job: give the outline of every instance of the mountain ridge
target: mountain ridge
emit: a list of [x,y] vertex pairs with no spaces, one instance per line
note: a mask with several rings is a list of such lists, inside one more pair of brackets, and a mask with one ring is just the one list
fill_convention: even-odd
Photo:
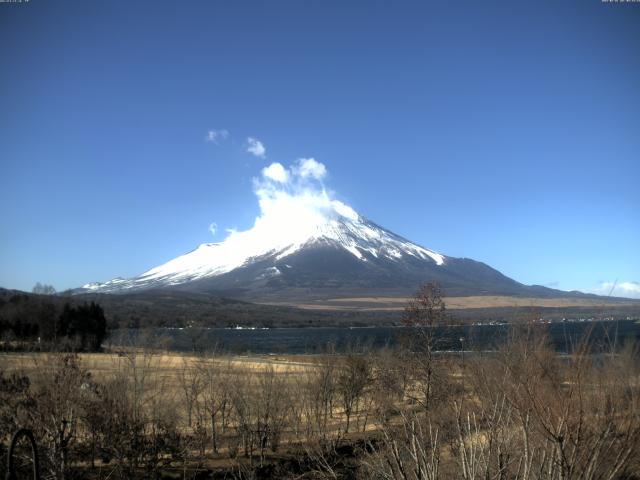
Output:
[[253,228],[242,232],[233,231],[223,242],[202,244],[193,250],[130,279],[117,278],[104,283],[88,283],[73,293],[121,293],[157,289],[173,289],[196,292],[212,292],[256,302],[317,300],[336,296],[379,295],[403,296],[413,294],[419,284],[431,281],[439,283],[447,296],[498,295],[529,297],[559,297],[592,296],[578,292],[567,292],[534,285],[528,286],[510,278],[486,264],[472,259],[446,256],[415,243],[361,216],[344,204],[334,201],[322,210],[306,210],[291,223],[285,215],[259,217]]

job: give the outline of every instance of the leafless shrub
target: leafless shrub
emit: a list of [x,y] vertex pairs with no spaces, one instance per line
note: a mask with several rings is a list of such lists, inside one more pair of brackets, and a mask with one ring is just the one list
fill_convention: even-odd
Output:
[[334,398],[337,390],[336,355],[324,355],[313,369],[306,375],[298,377],[299,390],[302,394],[298,403],[300,411],[298,417],[306,426],[304,433],[308,439],[313,440],[326,441],[330,431],[329,423],[333,415]]
[[236,378],[231,387],[231,400],[236,421],[237,428],[241,438],[245,457],[252,459],[255,451],[259,452],[259,460],[262,465],[268,448],[275,452],[280,444],[282,434],[288,421],[291,401],[288,387],[281,373],[277,372],[269,365],[263,372],[253,375]]
[[[588,354],[588,338],[568,357],[560,357],[549,347],[546,335],[537,326],[529,325],[519,331],[493,359],[480,358],[471,363],[472,398],[453,401],[458,437],[456,452],[459,461],[462,478],[575,479],[617,478],[628,473],[640,454],[640,419],[636,409],[638,398],[638,370],[629,359],[629,352],[601,357]],[[621,362],[626,368],[618,368]]]
[[376,415],[383,422],[397,412],[397,405],[403,401],[408,381],[408,375],[406,365],[396,351],[393,351],[387,348],[382,350],[371,356],[373,371],[372,400],[375,407]]
[[533,323],[514,328],[510,340],[494,352],[469,352],[461,369],[459,356],[434,355],[433,344],[402,351],[384,351],[325,355],[299,369],[265,362],[253,365],[213,353],[185,358],[177,365],[162,361],[156,350],[127,349],[112,357],[113,365],[99,378],[91,376],[77,355],[35,355],[36,366],[30,374],[0,373],[0,423],[7,433],[21,425],[32,428],[42,448],[44,468],[49,478],[64,479],[82,476],[117,478],[157,478],[167,469],[181,468],[183,479],[195,474],[205,463],[234,457],[237,478],[251,478],[268,473],[283,478],[288,473],[283,465],[269,471],[276,457],[298,458],[295,478],[353,478],[357,469],[360,478],[417,480],[443,478],[514,480],[629,480],[640,471],[640,356],[636,345],[594,353],[589,338],[574,343],[570,354],[560,356],[551,346],[544,327]]
[[40,377],[31,391],[33,407],[29,409],[30,425],[42,444],[42,450],[46,460],[42,465],[52,478],[61,479],[69,478],[70,472],[69,468],[70,458],[74,444],[77,441],[82,413],[81,407],[84,394],[90,378],[89,373],[82,367],[75,354],[65,354],[63,355],[47,355],[46,360],[46,366],[42,365]]
[[440,288],[436,283],[427,283],[421,287],[405,309],[405,324],[412,327],[411,335],[406,341],[413,374],[413,388],[419,393],[413,397],[415,401],[421,403],[427,411],[430,407],[433,400],[433,388],[439,377],[434,356],[436,345],[436,327],[442,324],[445,319],[445,305]]
[[382,436],[381,448],[377,449],[372,445],[370,454],[366,456],[363,464],[370,479],[434,480],[440,478],[440,465],[441,449],[438,429],[415,413],[401,413],[400,424],[396,425],[385,424],[381,429]]
[[201,372],[193,363],[190,359],[183,357],[181,365],[178,370],[178,376],[180,388],[183,395],[184,403],[187,415],[187,425],[191,428],[193,421],[193,410],[199,406],[198,400],[204,387]]
[[211,431],[211,445],[213,452],[217,453],[219,446],[219,429],[223,434],[226,430],[228,418],[228,411],[231,404],[230,391],[230,383],[232,379],[231,369],[228,359],[218,358],[214,351],[202,357],[197,366],[202,383],[202,388],[200,394],[203,409],[206,413],[208,417],[208,421]]
[[367,357],[359,354],[351,353],[345,356],[344,363],[338,371],[337,378],[337,388],[345,417],[345,433],[349,433],[350,421],[353,413],[358,411],[358,405],[366,387],[369,385],[371,378],[371,367]]

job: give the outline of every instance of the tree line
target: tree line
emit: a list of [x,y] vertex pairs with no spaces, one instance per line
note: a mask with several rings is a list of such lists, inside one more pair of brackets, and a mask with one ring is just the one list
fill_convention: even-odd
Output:
[[107,325],[104,312],[101,306],[93,302],[74,305],[68,302],[63,303],[47,297],[22,294],[15,294],[6,299],[0,298],[0,344],[3,349],[59,349],[79,351],[98,351],[107,335]]

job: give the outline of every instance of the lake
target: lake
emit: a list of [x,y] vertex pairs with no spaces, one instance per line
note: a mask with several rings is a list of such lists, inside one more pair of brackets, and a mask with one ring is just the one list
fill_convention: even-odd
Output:
[[[411,327],[372,327],[356,328],[332,327],[326,328],[222,329],[187,328],[183,329],[157,328],[149,330],[120,329],[113,331],[108,342],[114,345],[139,345],[155,344],[171,350],[182,351],[203,351],[217,349],[237,354],[276,354],[280,353],[299,354],[310,354],[326,352],[330,346],[340,353],[353,348],[369,347],[374,349],[394,345],[402,338],[416,333]],[[588,333],[593,350],[617,348],[629,341],[640,341],[640,322],[633,320],[612,321],[570,321],[547,324],[536,324],[536,327],[547,331],[552,345],[559,353],[568,352]],[[512,326],[505,324],[479,325],[436,327],[435,332],[437,349],[441,351],[490,350],[511,339]]]

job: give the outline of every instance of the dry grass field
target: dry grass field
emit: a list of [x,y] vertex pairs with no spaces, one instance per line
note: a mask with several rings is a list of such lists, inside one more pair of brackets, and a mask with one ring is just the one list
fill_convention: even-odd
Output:
[[[148,351],[129,349],[125,352],[89,353],[78,353],[77,355],[82,365],[96,378],[103,378],[120,370],[129,363],[129,354],[136,354],[136,360],[140,365],[147,355],[150,359],[150,367],[154,373],[158,374],[174,383],[180,369],[193,367],[203,360],[201,356],[165,351]],[[219,364],[226,364],[233,370],[239,373],[261,372],[269,368],[279,373],[294,374],[303,373],[317,366],[318,357],[311,355],[256,355],[254,356],[227,356],[214,360]],[[54,368],[51,359],[59,355],[37,352],[0,352],[0,368],[6,372],[21,372],[28,374],[45,371],[49,368]]]
[[[457,310],[488,308],[529,308],[533,307],[554,308],[589,307],[598,308],[628,306],[638,306],[638,302],[619,300],[583,298],[544,298],[500,296],[469,296],[465,297],[444,297],[448,309]],[[301,303],[293,305],[299,308],[311,310],[391,311],[402,311],[412,298],[406,297],[345,297],[320,300],[310,303]],[[285,303],[269,303],[273,305],[285,305]]]
[[[0,378],[29,378],[29,388],[35,392],[43,392],[54,401],[62,400],[64,409],[98,408],[106,423],[114,413],[122,424],[103,441],[128,443],[131,425],[139,422],[140,435],[177,435],[186,439],[180,446],[182,465],[177,469],[175,456],[166,455],[156,459],[156,467],[167,473],[186,468],[191,470],[248,468],[258,460],[261,465],[267,460],[281,458],[283,448],[300,444],[301,439],[319,435],[337,438],[353,438],[376,429],[370,414],[371,401],[360,402],[355,393],[346,412],[336,393],[337,365],[344,360],[335,354],[327,364],[328,357],[309,355],[220,356],[184,354],[160,350],[128,348],[104,353],[90,353],[0,352]],[[107,477],[114,475],[125,479],[137,469],[104,461],[96,457],[89,463]],[[68,439],[88,441],[92,434],[77,416],[75,431]],[[306,403],[325,387],[325,397],[313,406]],[[90,464],[85,460],[72,463],[77,468],[86,468]],[[170,428],[173,433],[156,431],[158,423]],[[48,437],[47,431],[34,425],[42,437]],[[106,404],[94,397],[103,395],[107,398]],[[323,387],[319,382],[324,377],[330,383]],[[75,407],[69,404],[69,396],[74,398]],[[114,440],[123,431],[126,438]],[[51,476],[62,475],[53,468]],[[63,413],[58,421],[68,422]],[[72,468],[68,460],[65,469]],[[97,414],[86,410],[85,415]],[[106,450],[119,450],[109,446]]]
[[640,469],[640,356],[636,346],[594,357],[579,347],[572,355],[561,357],[551,350],[542,325],[517,326],[510,341],[498,352],[434,357],[429,329],[416,336],[410,344],[394,350],[363,351],[330,355],[226,356],[182,354],[152,349],[126,349],[102,353],[0,353],[0,428],[6,433],[24,425],[32,429],[42,449],[42,464],[47,478],[133,479],[137,478],[322,479],[413,480],[503,478],[523,480],[630,480]]

